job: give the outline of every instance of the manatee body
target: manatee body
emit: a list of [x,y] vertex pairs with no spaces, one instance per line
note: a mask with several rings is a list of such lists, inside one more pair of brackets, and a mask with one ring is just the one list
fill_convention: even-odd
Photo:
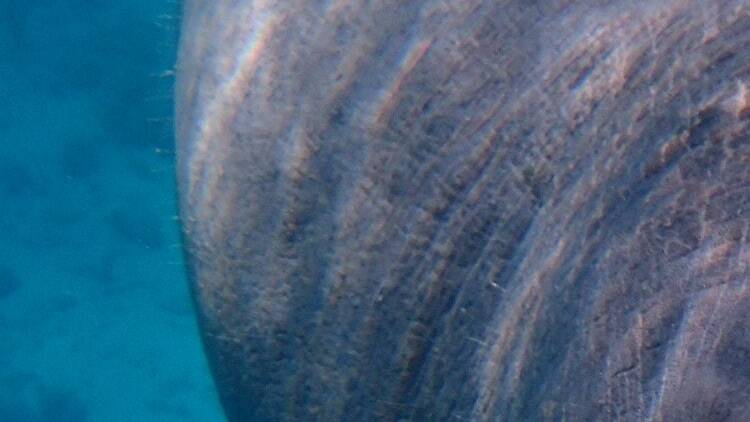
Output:
[[750,421],[750,0],[581,1],[397,0],[186,0],[178,72],[176,117],[181,210],[193,289],[205,345],[226,414],[234,421]]

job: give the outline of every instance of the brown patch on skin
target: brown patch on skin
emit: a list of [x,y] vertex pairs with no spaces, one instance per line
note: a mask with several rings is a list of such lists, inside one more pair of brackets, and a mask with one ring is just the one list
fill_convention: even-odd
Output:
[[750,117],[750,93],[747,84],[742,82],[738,82],[737,85],[738,86],[737,91],[735,103],[735,109],[734,109],[736,117],[740,119],[744,119]]
[[698,271],[705,272],[717,269],[720,265],[725,265],[727,261],[735,251],[736,253],[737,243],[732,241],[723,241],[715,246],[710,248],[700,259],[696,268]]

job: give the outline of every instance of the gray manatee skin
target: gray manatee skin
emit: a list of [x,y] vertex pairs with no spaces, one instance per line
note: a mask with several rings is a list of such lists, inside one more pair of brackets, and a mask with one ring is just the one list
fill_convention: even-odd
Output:
[[176,119],[181,213],[194,295],[205,345],[226,414],[232,421],[750,421],[750,0],[579,1],[477,0],[186,0],[178,69]]

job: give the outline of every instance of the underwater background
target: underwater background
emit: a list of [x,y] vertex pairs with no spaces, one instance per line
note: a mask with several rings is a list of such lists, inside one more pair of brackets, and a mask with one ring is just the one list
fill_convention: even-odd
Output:
[[176,205],[172,109],[173,70],[179,27],[179,2],[161,0],[97,1],[0,0],[0,421],[219,421],[223,420],[201,347],[185,280]]

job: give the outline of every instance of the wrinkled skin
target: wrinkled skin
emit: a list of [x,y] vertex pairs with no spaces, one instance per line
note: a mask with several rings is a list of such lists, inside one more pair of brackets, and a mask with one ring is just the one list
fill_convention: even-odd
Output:
[[206,348],[226,413],[232,421],[750,421],[750,0],[607,1],[603,0],[371,0],[186,0],[177,85],[177,135],[182,218],[196,305]]

